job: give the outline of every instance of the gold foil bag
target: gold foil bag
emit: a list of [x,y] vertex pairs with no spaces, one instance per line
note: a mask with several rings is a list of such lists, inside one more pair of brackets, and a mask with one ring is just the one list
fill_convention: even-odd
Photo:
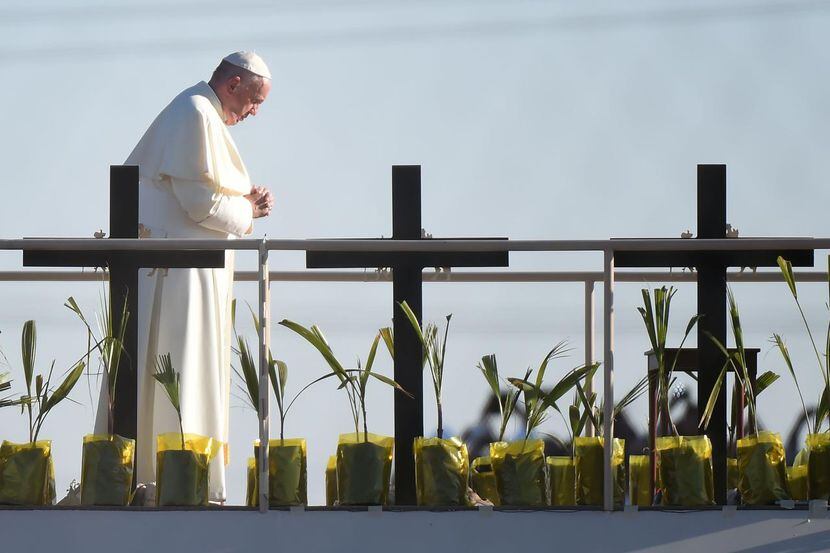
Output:
[[131,501],[134,469],[135,440],[115,435],[87,435],[83,437],[81,484],[81,504],[86,505],[111,506],[127,506]]
[[395,438],[361,433],[340,434],[337,449],[337,481],[338,497],[340,505],[382,505],[388,503],[389,485]]
[[544,441],[536,439],[529,439],[510,442],[496,442],[490,444],[490,458],[495,478],[500,504],[506,506],[548,506],[548,490],[547,467],[544,451]]
[[462,506],[466,504],[467,483],[469,478],[469,459],[466,445],[457,438],[444,439],[417,437],[414,442],[415,471],[417,504],[423,506]]

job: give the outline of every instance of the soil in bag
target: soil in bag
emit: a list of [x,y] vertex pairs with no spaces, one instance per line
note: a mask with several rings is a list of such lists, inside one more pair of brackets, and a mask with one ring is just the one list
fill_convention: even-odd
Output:
[[337,456],[335,455],[329,457],[325,473],[326,506],[334,506],[338,504],[337,489],[337,475],[336,470],[337,460]]
[[575,464],[574,459],[568,456],[550,456],[546,458],[550,490],[550,504],[554,506],[575,506]]
[[46,440],[33,443],[16,444],[5,440],[0,447],[0,504],[27,505],[36,506],[49,505],[53,503],[55,498],[54,477],[54,468],[52,464],[51,447],[51,441]]
[[512,442],[496,442],[490,444],[490,458],[495,476],[496,484],[501,505],[510,506],[531,506],[535,507],[548,505],[548,489],[547,466],[544,453],[544,441],[534,439],[532,440],[519,440]]
[[658,437],[656,447],[659,460],[659,467],[662,490],[662,506],[682,506],[686,507],[714,505],[713,475],[712,471],[711,444],[707,436]]
[[787,467],[788,487],[792,499],[798,501],[805,501],[808,499],[807,482],[807,465]]
[[808,499],[813,499],[830,500],[830,434],[824,433],[818,434],[809,434],[807,437],[807,447],[808,451],[807,460],[807,479]]
[[650,471],[651,465],[649,456],[645,455],[630,455],[628,464],[629,476],[629,491],[630,501],[632,505],[641,506],[651,506],[653,501],[652,491],[650,485]]
[[[574,441],[575,447],[575,498],[577,505],[583,505],[602,506],[604,501],[604,437],[576,437]],[[612,447],[612,467],[614,487],[613,493],[614,503],[616,507],[623,506],[625,493],[624,440],[615,438]]]
[[466,504],[466,494],[469,471],[469,460],[466,445],[456,438],[446,439],[420,437],[415,439],[414,448],[417,504],[427,506],[461,506]]
[[773,504],[777,501],[790,499],[787,483],[785,450],[779,434],[771,432],[760,432],[756,435],[751,435],[737,441],[737,447],[739,475],[738,487],[743,505],[764,505]]
[[[269,506],[305,505],[307,501],[307,470],[306,443],[304,439],[275,439],[269,441],[268,462]],[[254,448],[256,461],[258,462],[259,456],[258,451],[259,447],[256,443]]]
[[246,506],[250,507],[254,507],[258,506],[258,476],[256,468],[256,460],[253,456],[247,459],[247,468],[246,472],[247,476],[246,481]]
[[739,474],[738,467],[738,458],[727,457],[727,489],[737,489],[738,485]]
[[489,456],[475,458],[471,466],[470,481],[471,489],[482,499],[489,501],[494,505],[500,505],[496,483],[494,474]]
[[380,505],[387,504],[391,471],[394,438],[365,433],[358,434],[352,433],[340,435],[337,450],[337,476],[338,498],[341,505]]
[[182,436],[176,433],[158,435],[157,459],[157,488],[156,493],[158,506],[207,506],[209,502],[209,462],[221,448],[221,443],[208,437],[185,433],[184,448],[182,450]]
[[787,467],[788,488],[791,494],[791,498],[797,501],[805,501],[808,499],[807,480],[807,472],[808,468],[807,463],[807,451],[804,447],[796,456],[792,467]]
[[83,440],[81,486],[81,504],[86,505],[113,506],[124,506],[129,504],[131,498],[134,466],[135,441],[116,435],[86,435]]

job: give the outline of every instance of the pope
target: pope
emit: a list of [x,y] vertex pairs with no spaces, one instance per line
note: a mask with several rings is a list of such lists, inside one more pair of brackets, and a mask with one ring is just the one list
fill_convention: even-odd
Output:
[[[275,202],[267,187],[254,186],[228,128],[258,114],[271,89],[271,74],[263,59],[253,52],[235,52],[222,59],[208,82],[202,81],[178,94],[156,117],[124,164],[139,167],[139,235],[143,238],[231,239],[251,234],[254,220],[269,215]],[[138,291],[138,401],[136,473],[140,484],[155,481],[156,435],[167,432],[178,432],[178,418],[152,377],[157,355],[170,353],[172,364],[181,374],[181,405],[184,432],[204,435],[227,444],[229,412],[233,251],[227,251],[224,269],[162,269],[140,273]],[[224,453],[216,456],[210,466],[210,501],[220,503],[226,500],[225,476],[228,454],[225,444]],[[106,415],[96,420],[96,431],[106,432]]]

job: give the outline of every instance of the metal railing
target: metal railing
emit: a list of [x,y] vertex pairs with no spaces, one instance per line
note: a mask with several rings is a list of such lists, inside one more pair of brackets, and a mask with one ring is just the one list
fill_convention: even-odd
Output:
[[[250,250],[258,253],[257,272],[237,272],[237,280],[258,281],[260,325],[259,329],[260,379],[267,382],[267,357],[270,335],[270,310],[269,281],[367,282],[392,280],[387,272],[299,271],[273,272],[269,270],[269,252],[273,251],[474,252],[500,251],[549,252],[600,252],[604,255],[602,272],[486,271],[424,273],[424,281],[432,282],[583,282],[585,289],[585,363],[594,362],[594,285],[600,281],[604,286],[603,307],[603,402],[604,420],[611,421],[614,395],[614,290],[615,282],[641,282],[646,281],[691,282],[697,280],[694,272],[677,273],[656,271],[618,272],[613,265],[616,251],[722,251],[786,249],[830,249],[830,238],[800,238],[679,239],[571,240],[360,240],[242,239],[238,240],[158,239],[24,239],[0,240],[0,250],[41,250],[94,251],[112,250],[125,251],[158,250],[174,251],[195,250]],[[70,271],[0,271],[0,281],[75,281],[101,279],[100,275]],[[604,447],[604,510],[613,510],[612,447]],[[260,512],[268,509],[267,447],[260,447]],[[259,429],[260,443],[267,444],[269,436],[267,386],[260,387],[260,414]],[[773,282],[782,280],[778,273],[732,272],[727,277],[734,282]],[[797,274],[798,281],[826,282],[827,276],[822,272],[802,272]],[[612,444],[613,424],[603,427],[605,444]]]

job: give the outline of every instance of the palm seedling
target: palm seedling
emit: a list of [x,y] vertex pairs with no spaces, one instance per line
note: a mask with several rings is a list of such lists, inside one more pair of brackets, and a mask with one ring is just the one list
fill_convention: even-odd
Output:
[[752,387],[747,362],[739,311],[732,290],[728,288],[729,317],[735,343],[735,351],[730,353],[724,344],[710,334],[706,334],[709,338],[723,353],[725,361],[714,384],[703,413],[699,424],[702,428],[707,428],[727,373],[730,368],[735,376],[736,384],[735,388],[737,393],[733,393],[731,407],[732,414],[729,428],[730,440],[734,439],[739,408],[740,390],[743,390],[744,405],[748,408],[749,418],[749,427],[753,433],[758,434],[757,413],[757,396],[778,378],[777,374],[769,371],[759,376]]
[[[235,299],[232,305],[232,317],[236,342],[234,352],[239,358],[239,370],[235,366],[233,369],[239,379],[244,383],[244,387],[240,386],[244,398],[249,407],[259,414],[259,378],[256,361],[246,338],[236,333],[235,322]],[[268,354],[268,367],[269,381],[276,398],[280,422],[280,441],[284,440],[284,434],[286,418],[291,408],[300,395],[314,384],[335,375],[330,373],[314,380],[303,387],[286,403],[286,389],[288,378],[288,365],[283,361],[274,359],[269,349]],[[260,323],[257,317],[251,312],[255,329],[260,331]]]
[[97,321],[100,335],[96,334],[74,297],[69,297],[64,305],[75,313],[87,330],[87,366],[90,366],[90,353],[97,350],[99,366],[106,381],[107,433],[111,436],[114,432],[114,420],[113,411],[116,398],[116,386],[122,355],[124,351],[124,339],[129,315],[126,298],[117,319],[114,319],[110,301],[106,295],[102,295],[101,304],[102,309]]
[[[575,385],[575,401],[569,408],[568,425],[572,432],[572,456],[574,460],[575,504],[601,504],[604,485],[603,467],[604,463],[604,430],[606,422],[602,401],[597,399],[597,393],[587,393],[582,382],[578,381]],[[614,499],[617,504],[622,503],[624,492],[624,443],[622,439],[614,438],[611,445],[612,455],[612,466],[614,470]],[[648,390],[648,376],[640,380],[613,405],[610,424],[614,424],[626,409]],[[581,436],[589,419],[598,437],[585,437]],[[596,368],[586,376],[586,380],[592,378]]]
[[[597,393],[587,394],[581,382],[576,382],[575,402],[570,406],[568,423],[572,432],[572,438],[580,436],[589,420],[599,436],[603,434],[605,420],[602,400],[597,401]],[[628,407],[643,395],[648,389],[648,376],[640,380],[618,401],[614,405],[612,409],[612,421],[616,421]],[[586,378],[591,378],[592,373]]]
[[[503,397],[495,355],[484,356],[478,366],[494,395],[500,411],[499,441],[490,445],[490,459],[495,477],[498,498],[501,504],[537,506],[547,504],[549,495],[547,467],[543,440],[531,440],[531,434],[546,420],[548,409],[552,408],[558,411],[557,401],[574,387],[576,383],[596,368],[596,364],[586,365],[570,370],[551,390],[544,390],[543,383],[549,362],[566,354],[565,342],[559,342],[543,359],[536,371],[535,378],[532,369],[528,369],[522,378],[507,378],[511,386]],[[521,396],[524,400],[526,419],[523,439],[512,443],[503,442],[507,425]]]
[[[774,333],[771,340],[779,350],[792,377],[801,401],[809,434],[816,434],[821,433],[830,412],[830,326],[828,324],[823,355],[819,352],[814,337],[799,300],[795,279],[791,262],[779,256],[778,263],[784,279],[794,299],[811,344],[823,382],[822,390],[816,411],[812,423],[810,420],[804,399],[796,374],[789,351],[784,340],[781,335]],[[830,265],[830,257],[827,264]]]
[[[650,291],[646,289],[641,290],[645,307],[638,307],[638,311],[643,319],[657,364],[658,406],[660,413],[670,428],[673,435],[679,435],[676,427],[671,419],[669,400],[669,393],[671,386],[672,374],[676,365],[678,356],[674,356],[670,364],[667,358],[666,345],[671,303],[672,299],[676,292],[674,287],[667,288],[663,287],[654,289],[654,300],[652,304]],[[687,324],[683,338],[678,349],[682,349],[683,345],[700,318],[700,315],[693,315]]]
[[21,342],[22,348],[22,360],[27,393],[25,397],[32,398],[22,403],[28,415],[29,427],[29,440],[31,444],[36,442],[47,416],[51,410],[68,396],[83,372],[86,364],[81,360],[77,361],[68,372],[65,378],[56,388],[52,389],[51,384],[54,369],[55,361],[51,362],[50,368],[45,378],[42,374],[35,375],[36,347],[37,338],[36,325],[32,319],[24,323]]
[[[430,323],[422,330],[417,318],[406,301],[399,303],[400,307],[405,314],[423,347],[423,358],[424,364],[429,366],[436,403],[437,415],[437,438],[443,438],[443,424],[442,389],[447,338],[452,315],[447,315],[443,336],[439,336],[437,324]],[[389,329],[384,329],[386,333],[382,336],[388,348],[392,337]],[[390,352],[394,353],[392,348]]]
[[[369,380],[374,379],[410,396],[404,389],[393,380],[372,371],[379,343],[382,338],[388,346],[392,346],[391,331],[380,331],[375,335],[364,367],[358,358],[357,368],[347,369],[337,359],[319,327],[315,325],[308,328],[289,320],[282,320],[280,324],[298,334],[315,347],[325,360],[331,371],[326,377],[333,375],[339,382],[339,388],[344,390],[348,399],[354,425],[354,434],[342,434],[338,443],[336,459],[337,491],[339,504],[358,504],[362,505],[383,504],[388,500],[389,481],[394,442],[392,438],[370,435],[368,431],[366,399],[366,393]],[[390,347],[390,354],[394,355],[394,350]],[[360,429],[362,420],[362,434]]]
[[[364,442],[368,440],[368,432],[366,398],[367,386],[370,379],[374,379],[395,389],[411,397],[411,395],[392,379],[372,371],[379,343],[384,334],[391,336],[388,330],[376,333],[364,366],[358,358],[356,369],[346,369],[336,357],[320,328],[315,325],[307,328],[295,322],[284,319],[279,324],[293,331],[302,337],[319,351],[332,371],[324,377],[336,377],[340,383],[339,388],[344,390],[348,398],[356,436],[360,433],[360,427],[362,422]],[[389,344],[385,337],[384,343]],[[389,354],[394,354],[392,349]]]
[[[416,494],[419,505],[464,505],[466,501],[467,484],[469,479],[469,459],[466,445],[456,437],[444,441],[443,422],[442,389],[448,332],[452,315],[447,315],[443,336],[439,335],[438,326],[430,322],[422,329],[417,318],[405,300],[399,306],[409,321],[422,346],[422,364],[429,367],[436,402],[437,418],[437,438],[415,438],[414,448],[416,469]],[[388,345],[392,339],[391,332],[382,336]]]
[[734,439],[737,422],[740,415],[739,399],[743,400],[749,411],[749,425],[752,436],[737,441],[738,487],[744,504],[766,504],[789,498],[787,490],[785,452],[779,435],[769,432],[760,433],[757,420],[757,396],[777,379],[778,375],[770,371],[761,375],[753,386],[747,365],[742,328],[737,304],[732,290],[728,288],[729,317],[735,343],[735,351],[730,353],[720,341],[711,334],[707,335],[725,356],[725,362],[715,382],[699,425],[707,428],[729,367],[735,375],[735,385],[732,396],[732,413],[729,430],[730,442]]
[[526,416],[525,434],[524,439],[528,439],[533,431],[539,427],[548,418],[548,409],[552,408],[561,414],[561,411],[556,402],[568,392],[578,386],[582,380],[595,372],[600,363],[595,363],[579,366],[568,372],[553,388],[546,392],[543,388],[543,383],[547,367],[550,361],[564,356],[569,352],[564,341],[557,344],[545,357],[536,371],[535,381],[531,382],[530,378],[534,372],[529,368],[526,372],[524,378],[508,378],[509,382],[523,393]]
[[29,431],[29,442],[25,444],[13,444],[5,441],[0,448],[0,465],[4,475],[12,475],[11,479],[0,476],[0,503],[7,503],[29,505],[50,503],[54,498],[53,466],[50,442],[38,442],[39,434],[48,415],[60,402],[66,399],[83,372],[85,366],[83,360],[78,360],[68,371],[62,382],[54,388],[51,386],[55,363],[53,359],[47,374],[35,374],[37,333],[35,322],[31,320],[24,323],[21,337],[22,361],[27,393],[17,401],[7,398],[6,402],[21,404],[21,411],[27,412]]
[[[712,482],[712,469],[711,444],[707,436],[680,436],[671,419],[669,397],[673,373],[679,355],[674,355],[672,360],[667,359],[666,343],[669,323],[671,302],[676,291],[673,287],[654,289],[654,304],[648,289],[642,289],[645,306],[638,308],[645,325],[657,364],[658,410],[671,435],[657,439],[656,447],[662,495],[661,500],[662,505],[700,506],[714,504],[714,490]],[[678,350],[682,350],[683,345],[694,327],[700,319],[700,315],[693,315],[688,322]]]
[[[783,338],[778,334],[773,334],[772,340],[779,350],[792,377],[799,395],[808,429],[807,444],[807,489],[809,499],[820,499],[827,500],[830,496],[830,487],[826,475],[830,469],[830,428],[824,431],[825,422],[829,420],[830,408],[830,323],[827,328],[823,356],[819,351],[799,300],[792,264],[779,256],[778,264],[795,302],[812,346],[823,382],[822,389],[812,425],[810,420],[789,352]],[[827,264],[830,266],[830,256]]]
[[102,389],[105,413],[98,413],[99,419],[106,415],[106,435],[88,435],[84,437],[82,456],[81,500],[84,505],[123,505],[128,504],[132,488],[135,440],[114,435],[114,407],[116,399],[117,381],[124,351],[124,341],[129,314],[126,299],[117,318],[111,310],[111,302],[107,293],[101,293],[101,314],[97,316],[97,333],[74,298],[69,296],[65,304],[79,319],[85,327],[87,335],[86,365],[90,367],[90,358],[93,351],[97,353],[99,369],[105,380]]
[[183,426],[180,396],[180,374],[173,367],[171,359],[171,355],[168,353],[159,355],[155,364],[155,370],[152,376],[161,386],[176,413],[180,431],[181,447],[182,452],[186,449],[185,438]]
[[[504,437],[508,423],[516,408],[521,393],[521,389],[517,387],[511,387],[503,394],[501,390],[501,379],[498,369],[497,360],[495,354],[490,354],[482,357],[477,367],[484,377],[491,390],[499,408],[500,421],[499,426],[499,431],[497,437],[498,442],[504,441]],[[526,379],[530,375],[526,374]]]
[[180,374],[173,368],[170,352],[157,356],[153,377],[161,386],[176,413],[179,429],[178,437],[172,434],[163,434],[158,437],[157,458],[157,506],[203,506],[208,504],[209,482],[208,464],[222,445],[209,437],[184,434],[180,388]]

